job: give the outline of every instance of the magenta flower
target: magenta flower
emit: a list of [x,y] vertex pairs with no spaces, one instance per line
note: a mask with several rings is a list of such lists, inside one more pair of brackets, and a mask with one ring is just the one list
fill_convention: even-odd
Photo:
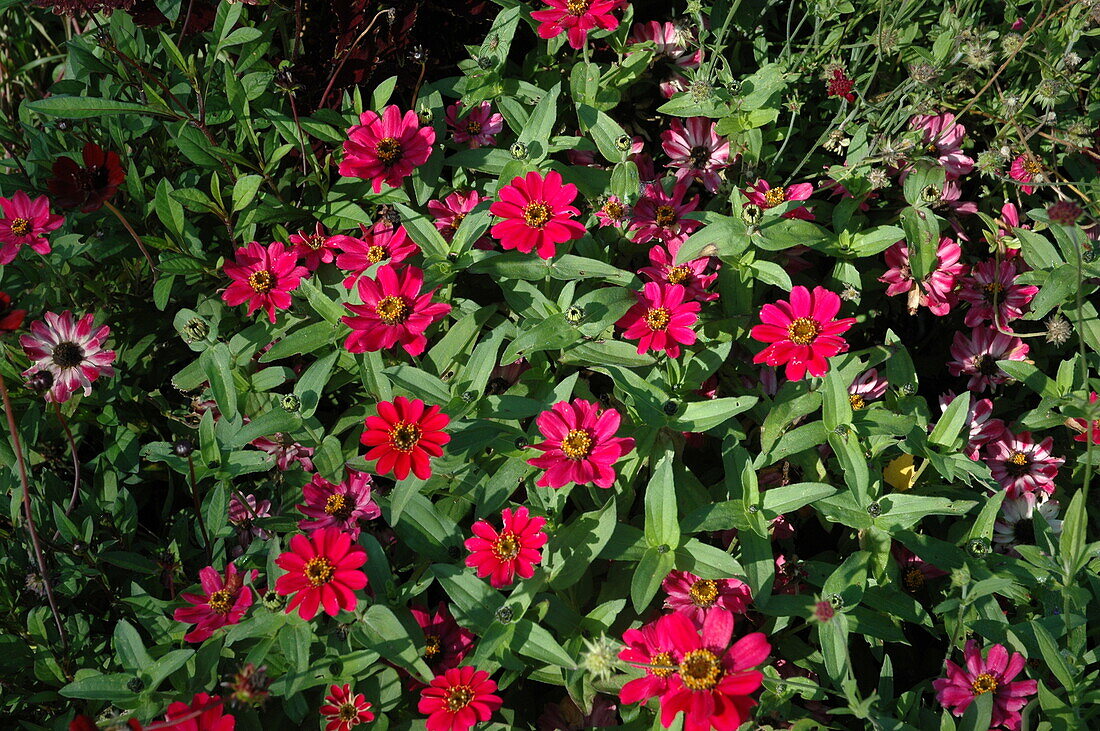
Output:
[[643,291],[636,293],[637,301],[616,323],[617,327],[624,328],[623,337],[632,340],[638,339],[637,353],[643,354],[651,350],[665,353],[671,358],[679,358],[681,345],[695,344],[696,334],[690,327],[697,322],[700,302],[687,300],[687,290],[681,285],[646,282]]
[[627,682],[620,691],[620,701],[625,704],[639,702],[645,705],[650,698],[662,696],[672,688],[672,677],[677,672],[678,664],[675,654],[676,645],[666,633],[658,632],[656,620],[637,629],[629,629],[624,632],[622,640],[625,646],[618,654],[619,659],[645,671],[645,676]]
[[[975,399],[971,397],[966,423],[968,431],[968,441],[966,449],[967,456],[973,460],[978,460],[981,447],[992,441],[1000,439],[1006,428],[1002,419],[992,418],[993,402],[989,399]],[[941,396],[939,400],[941,411],[945,411],[956,395],[953,391],[949,391]]]
[[952,376],[969,375],[967,389],[974,391],[983,391],[992,386],[1005,383],[1010,378],[997,365],[998,360],[1024,360],[1030,347],[1020,338],[1000,332],[985,326],[974,327],[969,336],[961,332],[956,332],[950,350],[953,360],[948,362],[948,369]]
[[344,304],[353,315],[343,316],[342,321],[353,329],[345,343],[346,350],[353,353],[372,352],[400,344],[408,354],[416,356],[423,353],[428,342],[424,333],[429,326],[447,315],[452,309],[451,305],[432,301],[435,290],[422,293],[423,273],[418,267],[409,266],[399,273],[390,264],[380,267],[374,279],[364,276],[358,280],[358,289],[363,305]]
[[641,268],[638,273],[650,280],[659,284],[680,285],[686,289],[686,297],[703,302],[717,299],[719,295],[706,289],[718,278],[716,273],[706,273],[712,261],[710,257],[701,257],[678,265],[674,263],[681,245],[671,242],[664,246],[655,244],[649,251],[650,266]]
[[674,168],[677,182],[699,180],[708,192],[715,192],[720,184],[720,171],[729,166],[730,144],[715,133],[715,122],[704,117],[694,117],[686,120],[686,126],[678,119],[673,119],[669,130],[661,132],[662,148],[670,159],[667,167]]
[[893,543],[891,547],[891,554],[898,565],[902,584],[910,593],[915,593],[924,587],[928,580],[948,576],[947,572],[937,568],[932,564],[919,557],[903,545],[899,543]]
[[250,444],[274,457],[277,468],[281,471],[287,471],[297,464],[305,471],[312,472],[314,468],[311,458],[315,450],[304,446],[294,440],[288,435],[280,432],[271,436],[274,438],[262,437],[253,440]]
[[880,398],[884,395],[889,385],[887,380],[879,375],[877,369],[871,368],[856,377],[850,385],[848,389],[850,403],[853,410],[859,410],[865,408],[867,402]]
[[948,314],[957,300],[955,292],[956,283],[967,267],[960,262],[962,248],[950,238],[943,237],[938,247],[935,268],[917,285],[910,267],[909,251],[905,241],[899,241],[884,252],[888,269],[878,281],[888,284],[886,292],[889,297],[908,292],[908,307],[910,314],[915,314],[919,306],[926,306],[934,315],[943,316]]
[[290,292],[298,288],[302,278],[310,274],[306,268],[297,264],[298,258],[293,249],[287,250],[283,243],[275,242],[266,247],[254,241],[236,250],[236,261],[224,263],[224,271],[232,281],[222,295],[227,304],[234,306],[247,303],[247,315],[251,316],[256,310],[261,309],[267,313],[271,324],[276,322],[276,309],[284,310],[289,308],[292,300]]
[[1011,164],[1008,175],[1014,180],[1023,184],[1021,188],[1022,192],[1031,195],[1036,188],[1029,183],[1043,180],[1043,167],[1040,161],[1033,155],[1027,153],[1016,157]]
[[691,233],[701,228],[702,222],[684,218],[684,214],[695,211],[700,201],[698,194],[686,202],[682,201],[688,189],[686,185],[679,183],[675,185],[671,194],[666,193],[660,183],[654,183],[645,187],[645,191],[633,208],[629,230],[635,243],[645,243],[656,239],[666,243],[681,245]]
[[1055,491],[1054,480],[1065,459],[1051,454],[1054,438],[1048,437],[1040,442],[1033,441],[1029,431],[1017,435],[1007,431],[999,439],[986,443],[984,451],[984,461],[989,466],[993,476],[1006,491],[1009,498],[1015,498],[1024,493],[1041,491],[1052,495]]
[[337,485],[326,480],[318,474],[314,474],[310,482],[303,486],[304,504],[297,505],[298,510],[307,517],[298,523],[299,529],[308,532],[328,527],[334,527],[349,534],[353,540],[357,540],[361,531],[360,522],[380,517],[381,510],[371,497],[372,480],[369,474],[348,468],[345,480]]
[[546,471],[536,484],[545,487],[559,488],[571,483],[584,484],[593,483],[602,488],[610,488],[615,480],[614,463],[634,449],[634,438],[615,436],[621,422],[619,414],[614,408],[600,411],[598,403],[576,399],[571,403],[563,401],[555,403],[550,410],[542,412],[536,420],[540,433],[546,438],[544,442],[529,446],[544,453],[526,461],[531,465]]
[[358,603],[354,592],[364,588],[368,582],[367,576],[360,568],[367,560],[366,550],[352,541],[351,536],[334,528],[322,528],[310,534],[296,534],[291,538],[288,551],[281,553],[275,560],[276,565],[287,572],[277,579],[275,589],[280,596],[293,595],[285,610],[288,614],[296,609],[303,620],[312,620],[320,607],[328,616],[336,616],[340,610],[353,611]]
[[[485,199],[475,189],[465,193],[455,191],[442,200],[435,199],[428,201],[427,206],[429,212],[434,218],[433,223],[447,242],[452,241],[463,220],[470,213]],[[473,243],[473,248],[483,250],[492,250],[492,244],[487,237],[483,236]]]
[[458,101],[448,106],[445,117],[447,125],[452,128],[454,141],[459,144],[466,144],[469,149],[476,149],[483,146],[492,145],[496,143],[495,135],[503,130],[504,119],[500,113],[493,113],[490,101],[484,101],[470,109],[468,113],[460,119],[459,115],[463,106],[462,102]]
[[840,336],[855,323],[855,318],[835,319],[841,304],[839,296],[821,287],[815,287],[812,293],[805,287],[796,285],[791,291],[790,301],[780,300],[773,304],[764,304],[760,315],[762,324],[754,326],[749,336],[768,345],[754,357],[754,362],[774,366],[786,365],[786,375],[789,380],[801,380],[808,370],[811,376],[822,377],[829,368],[826,359],[847,351],[847,342]]
[[475,638],[474,634],[456,623],[445,603],[440,602],[434,613],[422,607],[411,606],[410,611],[423,632],[425,640],[425,647],[422,657],[432,670],[437,674],[445,670],[456,667],[473,647]]
[[466,565],[475,568],[480,579],[488,577],[493,588],[502,588],[513,583],[517,575],[522,579],[531,579],[534,574],[534,567],[542,561],[542,549],[548,540],[547,534],[542,530],[546,523],[546,517],[530,516],[528,508],[521,506],[514,511],[507,507],[502,512],[502,528],[499,532],[484,520],[476,521],[472,527],[473,536],[465,541],[466,548],[471,552],[466,561]]
[[977,696],[987,693],[994,693],[994,703],[990,729],[1002,727],[1011,731],[1018,731],[1021,723],[1020,710],[1028,703],[1028,697],[1037,694],[1037,680],[1014,680],[1025,667],[1026,659],[1019,653],[1010,654],[1003,645],[995,644],[990,648],[984,660],[975,640],[968,640],[964,649],[965,667],[961,667],[950,660],[945,661],[946,677],[934,680],[933,684],[937,699],[945,709],[949,709],[956,716],[962,716]]
[[[808,183],[801,183],[788,186],[773,187],[765,180],[761,179],[753,186],[742,191],[750,204],[756,205],[765,210],[771,209],[788,201],[797,201],[808,200],[813,192],[813,186]],[[800,207],[783,214],[783,218],[813,221],[816,217],[806,207]]]
[[970,275],[962,278],[962,287],[958,297],[971,305],[964,319],[966,325],[972,327],[988,321],[1003,330],[1010,329],[1008,323],[1023,316],[1024,310],[1040,289],[1033,285],[1017,284],[1018,272],[1016,264],[1011,260],[988,259],[979,263],[971,269]]
[[0,197],[0,245],[0,265],[5,265],[14,260],[22,246],[28,246],[37,253],[45,255],[52,251],[46,235],[64,224],[64,216],[50,213],[50,200],[45,196],[40,196],[32,200],[23,190],[17,190],[11,199]]
[[955,122],[955,116],[949,112],[939,115],[917,115],[910,120],[910,128],[923,131],[923,143],[930,154],[936,157],[939,163],[946,171],[949,179],[953,179],[971,172],[974,167],[974,160],[962,153],[962,143],[966,135],[966,127]]
[[115,351],[102,348],[111,331],[107,325],[94,329],[94,314],[87,313],[77,321],[69,310],[60,313],[46,312],[43,320],[32,322],[30,332],[20,337],[20,343],[32,363],[22,374],[25,378],[41,371],[50,374],[51,385],[45,393],[45,400],[63,404],[82,386],[85,397],[91,394],[93,382],[101,376],[110,377],[116,375],[112,364],[116,357]]
[[610,31],[618,27],[619,19],[611,13],[625,4],[625,0],[544,0],[550,8],[531,12],[531,18],[540,23],[536,31],[541,39],[552,39],[566,32],[571,48],[579,50],[584,47],[589,31],[599,29]]
[[636,23],[633,27],[627,43],[638,43],[651,42],[655,44],[657,54],[666,58],[680,68],[695,68],[699,66],[702,55],[701,49],[690,47],[697,45],[689,30],[672,22],[649,21],[648,23]]
[[[193,606],[177,608],[172,616],[180,623],[197,625],[183,637],[186,642],[200,643],[211,637],[216,630],[229,625],[237,624],[253,603],[252,590],[243,584],[245,576],[230,562],[227,566],[224,582],[219,572],[210,565],[199,572],[202,594],[181,593],[181,597]],[[257,572],[253,570],[251,578],[255,579]]]
[[331,236],[326,233],[321,223],[317,222],[313,233],[301,230],[289,236],[289,242],[292,246],[295,254],[303,259],[304,266],[310,271],[314,271],[323,263],[329,263],[333,261],[335,256],[335,242],[336,236]]
[[621,228],[630,222],[631,218],[631,209],[618,197],[613,195],[607,197],[603,204],[595,213],[601,228],[610,226]]
[[416,112],[409,111],[402,115],[397,105],[386,106],[381,115],[371,110],[364,111],[360,117],[360,124],[351,127],[343,147],[345,155],[339,166],[340,175],[347,177],[356,177],[370,180],[375,194],[380,193],[383,184],[396,188],[401,187],[403,179],[411,175],[415,168],[425,163],[431,155],[435,139],[434,129],[430,126],[421,127]]
[[349,272],[343,283],[346,288],[351,289],[363,274],[374,265],[384,262],[391,265],[403,262],[420,251],[419,247],[409,239],[405,227],[399,226],[395,229],[387,220],[380,220],[369,228],[360,224],[362,237],[340,235],[333,237],[333,244],[339,248],[341,252],[336,258],[336,263],[339,268]]
[[668,594],[663,607],[687,616],[692,622],[701,627],[707,614],[716,610],[722,610],[737,614],[744,614],[752,600],[750,588],[743,582],[735,578],[712,580],[702,578],[690,572],[674,570],[669,573],[662,583],[662,589]]
[[574,218],[581,213],[572,204],[577,195],[577,188],[572,184],[564,184],[561,175],[553,170],[545,175],[532,171],[524,177],[517,177],[498,191],[498,200],[490,206],[490,213],[503,219],[491,228],[490,234],[499,241],[504,249],[515,249],[526,254],[536,249],[542,259],[552,259],[557,245],[585,236],[585,226]]

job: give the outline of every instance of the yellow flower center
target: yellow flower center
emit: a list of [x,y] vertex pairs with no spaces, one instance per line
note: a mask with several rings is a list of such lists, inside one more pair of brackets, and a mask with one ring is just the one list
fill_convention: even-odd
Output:
[[358,720],[359,715],[359,710],[353,703],[346,703],[339,707],[339,718],[343,721],[349,722]]
[[587,12],[591,3],[591,0],[567,0],[566,5],[566,9],[569,14],[576,16],[580,16]]
[[679,666],[679,672],[685,686],[691,690],[710,690],[716,686],[721,676],[721,668],[717,655],[707,650],[694,650],[685,655]]
[[913,567],[907,571],[903,579],[906,586],[910,591],[914,592],[921,588],[925,582],[925,577],[919,568]]
[[425,659],[432,659],[441,652],[441,637],[434,635],[425,635],[425,649],[423,655]]
[[655,220],[658,226],[665,227],[669,226],[676,221],[676,213],[674,207],[663,205],[656,208]]
[[385,166],[391,166],[400,160],[402,156],[402,150],[400,142],[396,138],[390,137],[382,138],[377,144],[376,149],[376,155],[381,163]]
[[1041,163],[1034,157],[1028,155],[1022,163],[1025,172],[1032,176],[1036,176],[1041,174],[1043,170]]
[[589,455],[593,445],[593,441],[591,436],[586,430],[580,429],[575,429],[570,431],[562,441],[561,448],[563,453],[568,459],[579,460]]
[[335,565],[325,557],[315,557],[308,560],[303,569],[306,578],[313,587],[319,587],[329,582],[333,579],[335,572]]
[[376,306],[376,312],[380,320],[387,325],[395,325],[403,323],[411,314],[411,309],[406,299],[401,296],[388,296],[381,299]]
[[25,218],[16,218],[11,222],[10,227],[13,234],[21,236],[31,233],[32,229],[32,225],[30,220]]
[[276,278],[272,272],[268,270],[261,270],[249,274],[248,283],[255,292],[261,294],[265,294],[274,289],[276,282]]
[[324,509],[325,513],[340,520],[345,520],[349,518],[353,510],[353,505],[346,495],[342,494],[333,494],[328,497]]
[[311,250],[316,251],[320,250],[323,246],[325,242],[325,237],[317,235],[312,235],[305,238],[305,243]]
[[700,579],[691,585],[689,592],[692,602],[697,606],[703,608],[708,608],[712,606],[717,599],[719,594],[716,582],[712,580]]
[[799,318],[792,321],[788,326],[788,335],[790,340],[797,345],[806,345],[814,341],[821,331],[820,325],[816,321],[811,318]]
[[368,250],[366,255],[368,260],[372,265],[377,263],[386,257],[386,251],[384,247],[376,245],[372,245]]
[[526,224],[533,228],[542,228],[550,221],[552,212],[550,206],[544,202],[533,202],[528,204],[524,209],[524,219]]
[[453,713],[458,711],[470,704],[474,697],[474,693],[469,686],[456,686],[446,690],[445,703],[447,710]]
[[514,559],[518,556],[521,547],[517,536],[512,531],[504,530],[493,545],[492,550],[493,554],[500,560],[509,560]]
[[998,282],[991,282],[984,285],[984,289],[988,292],[993,293],[998,293],[1003,291],[1003,286]]
[[669,269],[666,277],[668,282],[672,284],[682,284],[691,278],[692,273],[689,267],[682,265]]
[[767,190],[764,194],[765,206],[769,208],[776,206],[782,203],[786,200],[786,192],[784,187],[780,186]]
[[1027,455],[1018,451],[1014,451],[1008,460],[1014,465],[1019,466],[1023,466],[1027,465],[1029,461]]
[[448,224],[448,228],[452,231],[457,231],[463,221],[467,215],[467,213],[456,213],[453,218],[451,222]]
[[649,672],[658,677],[667,677],[671,675],[676,671],[677,667],[670,653],[666,652],[661,652],[652,657]]
[[850,394],[849,397],[851,408],[854,410],[860,410],[864,408],[866,404],[864,399],[862,395],[858,394]]
[[603,207],[602,212],[609,218],[615,221],[622,219],[625,214],[625,207],[617,200],[608,200]]
[[223,615],[228,614],[232,607],[231,602],[232,596],[230,591],[226,589],[220,589],[210,594],[208,598],[208,603],[210,607],[215,613]]
[[996,691],[998,685],[996,678],[992,675],[988,673],[982,673],[975,678],[971,684],[974,695],[981,695],[985,693]]
[[469,135],[477,135],[481,133],[482,127],[481,123],[475,120],[468,120],[466,124],[466,130]]
[[651,329],[656,331],[663,330],[668,326],[671,318],[671,313],[667,308],[662,307],[658,308],[653,308],[648,311],[643,318],[645,322]]
[[418,425],[405,422],[399,422],[390,430],[390,443],[392,448],[398,451],[405,452],[410,452],[418,443],[422,435],[422,431]]

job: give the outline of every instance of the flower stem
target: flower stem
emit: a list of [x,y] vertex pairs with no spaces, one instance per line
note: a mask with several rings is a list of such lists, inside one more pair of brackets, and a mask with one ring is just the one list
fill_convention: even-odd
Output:
[[145,246],[142,240],[122,213],[109,201],[104,201],[104,205],[117,217],[124,227],[129,233],[146,259],[151,269],[154,281],[157,279],[157,269],[151,256]]
[[[74,474],[72,490],[70,500],[66,508],[64,513],[67,518],[70,515],[76,506],[81,476],[81,469],[76,444],[69,426],[62,413],[58,403],[54,401],[54,406],[55,412],[65,434],[69,447],[73,463]],[[59,529],[56,529],[51,541],[57,542],[60,533]]]
[[192,455],[188,455],[187,459],[189,468],[190,480],[190,491],[192,495],[196,515],[203,538],[205,551],[207,553],[208,559],[212,559],[212,546],[202,513]]

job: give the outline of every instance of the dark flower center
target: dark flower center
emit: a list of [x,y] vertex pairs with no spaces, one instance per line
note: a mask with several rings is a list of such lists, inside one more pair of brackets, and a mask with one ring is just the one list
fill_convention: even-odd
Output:
[[412,313],[408,301],[402,296],[388,296],[381,299],[376,306],[376,311],[381,321],[387,325],[396,325],[405,322]]
[[463,221],[467,215],[467,213],[455,213],[452,220],[448,225],[448,228],[453,232],[457,231]]
[[912,567],[905,573],[903,581],[910,592],[915,592],[921,588],[925,582],[924,574],[916,567]]
[[786,195],[785,188],[781,186],[779,187],[771,188],[764,193],[765,206],[769,208],[776,206],[782,203],[786,200]]
[[389,167],[397,163],[402,157],[402,148],[400,143],[396,138],[390,137],[382,138],[377,144],[376,149],[376,155],[381,163],[385,166]]
[[32,232],[32,224],[30,220],[25,218],[16,218],[11,222],[10,227],[12,233],[19,236],[23,236]]
[[695,605],[702,608],[708,608],[714,604],[717,599],[719,594],[716,582],[712,580],[701,579],[692,584],[689,591],[690,598]]
[[223,588],[210,594],[208,598],[208,603],[211,609],[216,613],[221,615],[228,614],[231,609],[231,600],[232,596],[230,591]]
[[676,670],[676,666],[670,653],[666,652],[662,652],[655,655],[651,658],[651,665],[649,672],[658,677],[667,677],[673,674]]
[[647,326],[656,331],[663,330],[668,326],[671,318],[671,314],[667,308],[662,307],[650,309],[644,316],[644,320]]
[[1043,170],[1041,163],[1034,157],[1029,156],[1022,162],[1022,167],[1026,173],[1032,176],[1037,176],[1041,174]]
[[666,205],[661,205],[656,210],[655,220],[658,226],[664,227],[668,227],[676,221],[676,213],[673,207]]
[[481,123],[475,120],[468,120],[466,124],[466,130],[469,135],[475,136],[481,133],[482,127]]
[[617,200],[608,200],[603,207],[602,212],[610,219],[614,221],[618,221],[623,218],[625,211],[624,206]]
[[72,368],[77,366],[84,360],[85,352],[81,346],[71,341],[64,341],[57,344],[54,348],[52,354],[52,359],[55,365],[61,368]]
[[345,494],[333,494],[328,497],[324,509],[325,513],[339,520],[347,520],[353,512],[354,506]]
[[372,264],[378,263],[379,262],[386,257],[386,251],[384,247],[377,245],[373,245],[368,250],[366,256],[368,261]]
[[988,354],[983,354],[975,357],[974,362],[974,369],[982,375],[989,377],[997,375],[999,371],[994,358]]
[[972,681],[971,686],[974,695],[981,695],[988,692],[992,692],[996,691],[998,684],[997,680],[992,674],[986,673],[982,673]]
[[335,572],[335,565],[325,557],[316,557],[309,560],[305,565],[303,571],[306,578],[313,587],[319,587],[329,582],[333,579]]
[[700,168],[704,167],[709,160],[711,155],[709,147],[702,145],[694,146],[690,151],[689,158],[693,167]]
[[524,219],[526,224],[533,228],[542,228],[550,221],[552,214],[552,210],[548,204],[542,201],[529,203],[524,209]]
[[470,704],[474,698],[474,694],[472,690],[469,686],[456,686],[446,690],[445,703],[447,710],[453,713],[458,711]]
[[788,335],[790,340],[797,345],[807,345],[814,341],[821,331],[820,325],[816,321],[811,318],[799,318],[792,321],[788,326]]
[[248,282],[249,286],[258,294],[265,294],[273,290],[276,284],[276,278],[270,270],[260,270],[249,275]]
[[1006,461],[1006,468],[1011,475],[1018,477],[1026,474],[1029,472],[1031,461],[1028,455],[1019,451],[1014,451]]
[[721,667],[717,656],[708,650],[699,649],[689,652],[684,657],[679,666],[679,671],[685,686],[691,690],[710,690],[716,686],[721,676]]
[[563,453],[568,459],[579,460],[589,455],[593,445],[593,441],[591,436],[586,430],[580,429],[570,430],[560,445]]
[[422,435],[422,431],[418,425],[405,422],[399,422],[390,430],[390,443],[393,449],[403,452],[410,452],[418,443]]
[[339,707],[339,718],[343,721],[348,721],[348,722],[357,720],[359,716],[359,710],[353,703],[345,703]]

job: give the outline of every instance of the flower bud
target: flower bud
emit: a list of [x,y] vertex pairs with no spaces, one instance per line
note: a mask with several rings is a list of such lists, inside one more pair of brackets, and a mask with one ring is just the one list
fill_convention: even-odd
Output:
[[187,458],[195,451],[195,445],[190,440],[182,439],[173,443],[172,449],[175,455],[181,458]]

